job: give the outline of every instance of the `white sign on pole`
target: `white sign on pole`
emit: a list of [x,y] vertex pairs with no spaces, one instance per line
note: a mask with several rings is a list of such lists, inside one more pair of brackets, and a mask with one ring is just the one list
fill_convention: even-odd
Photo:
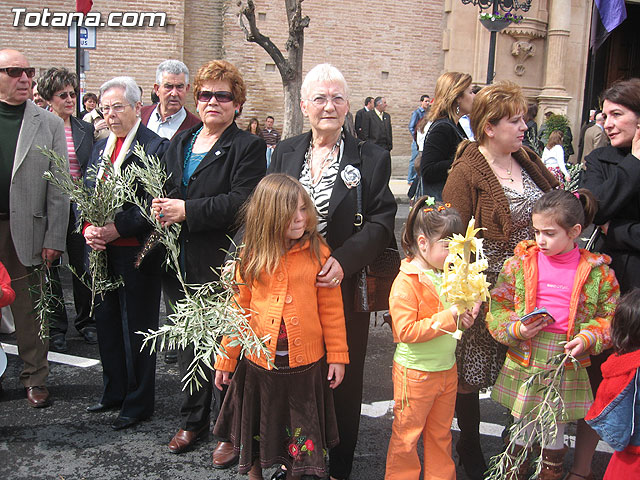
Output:
[[[96,26],[80,26],[80,44],[81,48],[90,49],[96,49]],[[76,48],[76,23],[68,27],[68,48]]]

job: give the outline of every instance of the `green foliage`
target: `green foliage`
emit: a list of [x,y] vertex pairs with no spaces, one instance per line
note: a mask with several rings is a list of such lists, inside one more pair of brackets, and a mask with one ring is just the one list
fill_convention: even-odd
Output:
[[547,363],[547,368],[531,375],[524,384],[530,390],[535,390],[544,398],[529,412],[513,422],[508,431],[509,442],[504,451],[491,459],[490,466],[484,480],[501,480],[507,478],[516,478],[517,473],[527,460],[530,451],[526,448],[519,450],[516,446],[516,440],[529,447],[536,445],[540,446],[533,461],[535,465],[535,471],[530,478],[538,478],[542,467],[541,451],[554,442],[557,435],[557,424],[566,420],[566,412],[563,399],[560,390],[566,364],[570,361],[575,368],[580,368],[579,362],[568,353],[561,353],[551,358]]
[[580,163],[572,165],[567,164],[567,170],[571,178],[570,182],[565,182],[564,189],[568,191],[573,192],[580,188],[580,173],[582,167]]
[[39,332],[39,338],[43,341],[49,337],[50,321],[50,317],[57,309],[61,307],[61,299],[53,294],[53,288],[55,280],[51,277],[51,268],[59,268],[57,267],[49,267],[45,261],[35,268],[29,275],[35,276],[36,282],[29,289],[31,297],[33,302],[35,315],[40,325]]
[[570,145],[569,137],[570,125],[569,120],[565,115],[553,114],[544,122],[545,127],[540,139],[545,146],[551,133],[557,130],[561,131],[563,134],[563,148],[566,150]]
[[[102,158],[99,164],[90,166],[85,176],[94,182],[96,187],[91,188],[85,185],[81,179],[75,179],[71,176],[67,160],[51,149],[41,148],[42,153],[51,161],[52,166],[50,170],[44,172],[43,177],[54,185],[64,193],[77,205],[78,213],[78,231],[81,231],[82,222],[87,222],[95,226],[101,227],[114,222],[116,214],[126,201],[129,192],[133,187],[130,177],[116,174],[113,165],[109,159]],[[90,316],[94,313],[95,297],[116,289],[123,284],[121,279],[111,278],[107,266],[107,256],[106,251],[98,251],[92,250],[89,255],[89,272],[90,280],[86,279],[84,275],[71,269],[74,274],[90,288],[92,298]]]
[[[264,355],[268,363],[272,365],[265,343],[270,337],[259,338],[251,328],[249,322],[250,313],[243,310],[236,302],[234,296],[238,286],[234,281],[234,268],[221,272],[220,280],[197,285],[186,284],[180,271],[180,224],[173,224],[166,228],[161,225],[149,206],[131,191],[129,201],[136,204],[153,227],[153,238],[166,248],[165,264],[172,269],[181,285],[185,297],[173,305],[173,312],[169,316],[170,321],[155,331],[137,332],[144,335],[143,348],[149,346],[152,351],[169,349],[193,347],[194,357],[183,379],[183,389],[189,388],[190,393],[202,387],[202,380],[207,381],[206,369],[213,370],[213,365],[217,356],[228,357],[220,342],[223,336],[231,338],[230,347],[241,346],[243,354],[249,352],[259,357]],[[164,167],[156,156],[148,156],[140,146],[136,146],[134,152],[140,159],[140,165],[132,165],[125,173],[142,184],[146,192],[153,198],[166,198],[164,187],[167,177]],[[235,265],[235,258],[231,265]]]

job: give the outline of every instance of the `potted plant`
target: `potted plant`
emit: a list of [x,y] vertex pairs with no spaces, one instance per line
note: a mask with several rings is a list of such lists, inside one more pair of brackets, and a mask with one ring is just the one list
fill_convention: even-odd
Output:
[[514,15],[509,12],[504,14],[496,13],[490,13],[486,12],[480,14],[479,17],[481,24],[490,31],[498,32],[509,26],[512,22],[517,24],[521,22],[523,18],[522,16]]

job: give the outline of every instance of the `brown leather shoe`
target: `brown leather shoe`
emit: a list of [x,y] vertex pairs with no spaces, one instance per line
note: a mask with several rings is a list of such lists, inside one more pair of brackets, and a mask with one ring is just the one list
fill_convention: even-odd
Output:
[[36,408],[41,408],[50,406],[51,402],[50,402],[48,389],[44,386],[31,386],[26,388],[26,398],[30,406]]
[[217,443],[212,455],[213,461],[213,467],[217,469],[225,469],[231,467],[237,463],[239,458],[239,454],[235,452],[232,442],[221,442],[221,441]]
[[177,454],[182,453],[197,443],[198,440],[208,437],[209,430],[209,426],[208,424],[196,431],[189,431],[181,429],[176,433],[168,445],[170,452]]

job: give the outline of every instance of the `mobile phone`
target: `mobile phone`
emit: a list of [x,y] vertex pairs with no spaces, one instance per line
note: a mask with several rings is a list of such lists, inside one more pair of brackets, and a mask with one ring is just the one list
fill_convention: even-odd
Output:
[[529,313],[520,318],[521,323],[528,326],[538,320],[542,317],[547,317],[547,324],[552,324],[555,320],[548,311],[545,307],[540,307]]

